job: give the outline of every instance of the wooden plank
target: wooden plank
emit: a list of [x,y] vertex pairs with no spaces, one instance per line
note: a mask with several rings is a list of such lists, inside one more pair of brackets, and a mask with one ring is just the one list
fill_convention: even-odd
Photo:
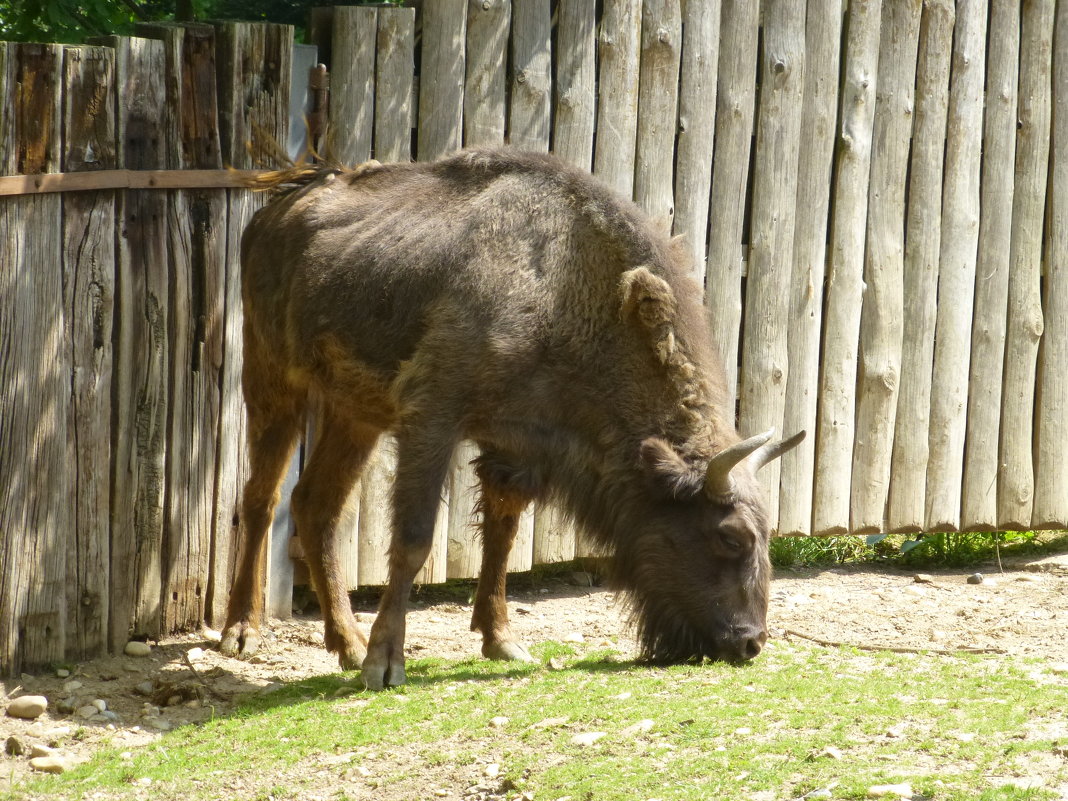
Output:
[[1030,527],[1034,500],[1034,426],[1035,388],[1039,344],[1044,326],[1041,292],[1042,242],[1048,172],[1051,107],[1052,44],[1055,3],[1051,0],[1024,3],[1021,15],[1020,78],[1017,117],[1016,160],[1008,284],[1008,300],[1000,436],[1000,472],[998,478],[998,528],[1018,530]]
[[594,172],[604,183],[627,199],[632,198],[635,164],[639,78],[639,55],[641,24],[641,0],[604,0],[598,42],[598,95],[596,137],[594,156]]
[[553,127],[553,152],[559,157],[587,171],[592,170],[594,131],[596,115],[596,10],[594,5],[583,0],[560,0],[557,6],[557,44],[555,70],[555,105]]
[[817,465],[814,499],[814,532],[822,534],[849,532],[849,494],[854,437],[855,391],[868,197],[867,186],[871,156],[881,21],[880,4],[871,0],[855,0],[849,5],[841,106],[841,138],[837,156],[830,262],[826,298],[816,453]]
[[479,454],[479,449],[472,441],[464,440],[457,446],[448,478],[449,500],[447,531],[447,578],[470,578],[478,576],[481,563],[481,544],[477,535],[479,519],[478,508],[478,480],[471,463]]
[[739,256],[744,238],[746,191],[749,173],[749,160],[755,110],[755,84],[759,6],[758,0],[724,0],[723,5],[715,135],[715,146],[709,219],[710,225],[705,300],[712,317],[713,336],[724,364],[729,398],[737,398],[739,350],[742,305],[741,286],[742,261]]
[[638,120],[635,161],[635,201],[667,231],[671,231],[674,213],[673,181],[678,102],[679,73],[682,41],[682,21],[679,0],[643,0]]
[[327,157],[346,165],[355,165],[371,158],[374,115],[375,53],[377,34],[377,10],[369,7],[353,6],[339,6],[334,9],[330,70],[330,122],[327,133]]
[[979,221],[979,182],[987,11],[986,1],[961,0],[957,5],[947,129],[939,261],[938,297],[944,299],[937,308],[932,392],[926,494],[926,531],[958,529],[960,516],[970,340]]
[[[69,332],[73,401],[68,431],[69,463],[74,473],[75,515],[69,536],[67,562],[68,603],[67,656],[79,660],[97,657],[106,651],[108,640],[110,533],[109,525],[111,441],[112,338],[115,282],[115,193],[106,191],[67,195],[63,200],[64,311]],[[115,51],[101,47],[68,47],[64,49],[63,98],[63,169],[69,172],[115,168]]]
[[[240,512],[240,494],[247,476],[246,419],[240,384],[242,361],[242,325],[240,275],[240,236],[252,215],[265,203],[264,196],[243,191],[228,192],[228,226],[225,239],[224,306],[221,340],[212,369],[219,370],[221,399],[217,445],[212,556],[213,588],[219,587],[228,594],[236,552],[243,534]],[[244,143],[255,124],[280,142],[287,139],[293,32],[291,25],[225,22],[216,26],[220,144],[224,162],[242,170],[252,166]],[[212,621],[220,625],[221,617]]]
[[677,150],[675,166],[675,213],[672,233],[685,237],[691,248],[694,275],[701,286],[705,282],[709,200],[711,185],[718,69],[721,4],[719,0],[704,2],[688,2],[683,9],[682,48],[680,75]]
[[922,532],[925,522],[926,471],[929,451],[928,440],[940,241],[943,167],[954,22],[953,0],[928,0],[924,5],[919,36],[915,116],[911,157],[904,268],[905,329],[903,334],[902,361],[896,425],[888,506],[888,528],[892,531]]
[[[3,410],[3,435],[0,439],[0,595],[0,671],[11,676],[64,658],[67,610],[67,537],[75,521],[73,472],[69,463],[68,425],[71,403],[71,351],[65,328],[61,200],[57,197],[8,198],[0,203],[0,327],[0,405]],[[59,45],[0,44],[0,103],[6,110],[0,125],[0,167],[5,172],[30,173],[56,170],[60,167],[62,50]]]
[[1002,387],[1004,363],[1014,184],[1014,172],[1007,167],[1015,161],[1020,47],[1020,4],[1014,0],[994,0],[990,5],[990,30],[999,32],[989,39],[988,47],[981,183],[981,207],[971,343],[965,461],[963,474],[961,527],[966,530],[995,530],[998,522],[997,506]]
[[546,152],[549,148],[550,124],[550,103],[552,88],[551,68],[551,14],[549,0],[513,0],[511,51],[509,143],[525,149]]
[[395,438],[383,435],[369,461],[369,466],[363,474],[360,502],[360,534],[358,550],[358,580],[360,585],[384,585],[388,579],[387,558],[391,535],[391,504],[392,490],[396,475],[397,448]]
[[[156,638],[162,635],[161,607],[168,393],[168,317],[167,196],[154,191],[127,191],[119,198],[118,213],[121,222],[118,243],[114,371],[114,419],[120,422],[114,436],[112,521],[111,648],[118,651],[134,635]],[[118,97],[118,163],[127,169],[168,168],[160,110],[166,106],[164,43],[144,38],[111,38],[115,48]]]
[[884,3],[877,84],[873,150],[869,181],[867,245],[864,267],[865,287],[860,329],[857,409],[851,492],[851,530],[855,533],[877,533],[883,531],[889,487],[903,342],[903,298],[905,190],[912,127],[919,25],[923,0]]
[[469,0],[467,11],[466,44],[466,73],[464,89],[464,143],[466,147],[495,146],[503,143],[506,117],[505,83],[511,11],[510,0]]
[[263,170],[225,170],[213,169],[195,170],[133,170],[118,169],[80,173],[74,172],[31,175],[16,175],[0,177],[0,196],[11,196],[57,192],[94,191],[109,189],[141,189],[226,188],[247,186],[254,177],[261,174]]
[[[788,351],[789,299],[794,242],[794,210],[797,199],[798,160],[804,83],[805,7],[803,0],[784,0],[765,9],[758,126],[756,134],[745,325],[742,347],[739,429],[743,436],[751,436],[772,429],[782,432],[789,367]],[[763,467],[758,476],[765,489],[772,529],[777,529],[780,463],[776,460]]]
[[434,160],[460,149],[462,141],[463,92],[465,69],[464,49],[467,0],[438,0],[421,6],[421,65],[419,85],[418,133],[416,158],[422,161]]
[[[1039,360],[1036,417],[1035,472],[1036,476],[1035,499],[1031,528],[1068,528],[1068,421],[1068,244],[1068,104],[1068,59],[1054,59],[1049,216],[1045,284],[1043,303],[1045,326]],[[1068,6],[1062,3],[1057,7],[1054,36],[1054,53],[1068,53]]]
[[839,0],[810,0],[806,22],[804,94],[800,136],[805,145],[799,152],[793,262],[790,291],[790,326],[787,344],[790,368],[787,379],[783,432],[788,434],[805,429],[810,435],[781,459],[778,534],[810,534],[811,530],[819,372],[819,356],[830,195],[837,112],[840,49],[843,14]]
[[375,86],[375,158],[383,162],[411,160],[411,149],[413,114],[412,105],[414,70],[414,42],[415,8],[381,8],[378,15],[377,57],[377,78]]

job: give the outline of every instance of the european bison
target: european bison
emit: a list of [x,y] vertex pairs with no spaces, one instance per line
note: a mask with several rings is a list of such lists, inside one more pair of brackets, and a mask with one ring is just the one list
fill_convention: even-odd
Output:
[[[466,151],[434,163],[365,165],[349,170],[280,171],[265,182],[290,188],[256,215],[243,237],[244,373],[251,469],[242,504],[248,535],[230,598],[222,652],[248,655],[257,648],[262,624],[265,540],[284,472],[304,426],[310,398],[318,402],[320,434],[291,500],[293,514],[325,620],[325,642],[344,668],[361,668],[365,685],[375,689],[404,683],[405,610],[413,580],[428,556],[440,494],[455,446],[463,437],[477,442],[483,557],[471,626],[483,634],[483,654],[492,658],[531,659],[508,627],[504,570],[522,509],[533,500],[554,500],[604,548],[616,586],[629,596],[643,655],[661,663],[704,658],[745,661],[758,655],[766,639],[769,525],[754,471],[801,440],[772,443],[770,433],[740,441],[703,309],[682,248],[660,233],[644,215],[586,174],[551,157],[505,149]],[[369,640],[358,630],[339,572],[335,532],[340,509],[379,435],[395,433],[398,447],[388,581]]]

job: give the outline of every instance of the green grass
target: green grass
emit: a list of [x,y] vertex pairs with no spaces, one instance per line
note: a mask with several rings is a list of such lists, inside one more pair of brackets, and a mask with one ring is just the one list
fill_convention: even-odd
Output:
[[[539,801],[557,799],[789,799],[826,787],[835,799],[863,798],[871,785],[908,781],[926,799],[1056,799],[1058,785],[1068,786],[1068,763],[1063,756],[1068,679],[1043,663],[982,656],[951,657],[830,650],[776,640],[759,660],[743,668],[716,664],[654,668],[623,661],[612,651],[585,651],[550,642],[535,649],[540,665],[515,665],[494,662],[418,660],[409,664],[409,685],[401,691],[372,694],[356,689],[353,673],[296,682],[270,695],[253,697],[230,717],[175,731],[124,759],[118,748],[100,753],[92,762],[64,776],[41,778],[4,797],[132,799],[433,798],[433,789],[443,786],[459,799],[489,761],[501,765],[501,793],[512,799],[526,790]],[[991,777],[1045,776],[1046,786],[1035,791],[993,786]],[[606,732],[594,746],[572,744],[575,733]],[[627,729],[645,718],[655,722],[648,732],[627,733]],[[841,760],[823,754],[829,745],[841,750]],[[503,728],[488,725],[497,715],[509,718]],[[562,671],[548,667],[549,657],[565,662]],[[554,718],[567,719],[555,725],[538,725]]]

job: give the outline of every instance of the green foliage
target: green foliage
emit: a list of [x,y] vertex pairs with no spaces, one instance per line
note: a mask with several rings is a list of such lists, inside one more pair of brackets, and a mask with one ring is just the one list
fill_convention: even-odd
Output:
[[68,43],[81,42],[90,37],[130,31],[134,22],[142,18],[135,3],[110,0],[0,0],[0,40],[56,42]]

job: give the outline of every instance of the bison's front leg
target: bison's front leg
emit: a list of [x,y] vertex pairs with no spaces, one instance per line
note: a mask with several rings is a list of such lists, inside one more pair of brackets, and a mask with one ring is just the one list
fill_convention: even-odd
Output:
[[378,614],[372,627],[366,657],[363,664],[362,677],[366,687],[373,690],[402,685],[406,680],[404,661],[405,622],[407,603],[415,577],[429,556],[441,490],[451,458],[453,444],[450,439],[446,444],[432,434],[409,426],[403,426],[398,438],[398,465],[393,491],[393,526],[389,560],[389,578],[380,602]]
[[506,601],[506,582],[508,558],[516,537],[520,514],[537,493],[519,472],[511,470],[493,453],[484,453],[478,464],[477,470],[481,487],[480,505],[483,548],[482,561],[471,624],[472,630],[480,631],[483,636],[482,654],[489,659],[534,661],[526,648],[517,641],[511,632]]

